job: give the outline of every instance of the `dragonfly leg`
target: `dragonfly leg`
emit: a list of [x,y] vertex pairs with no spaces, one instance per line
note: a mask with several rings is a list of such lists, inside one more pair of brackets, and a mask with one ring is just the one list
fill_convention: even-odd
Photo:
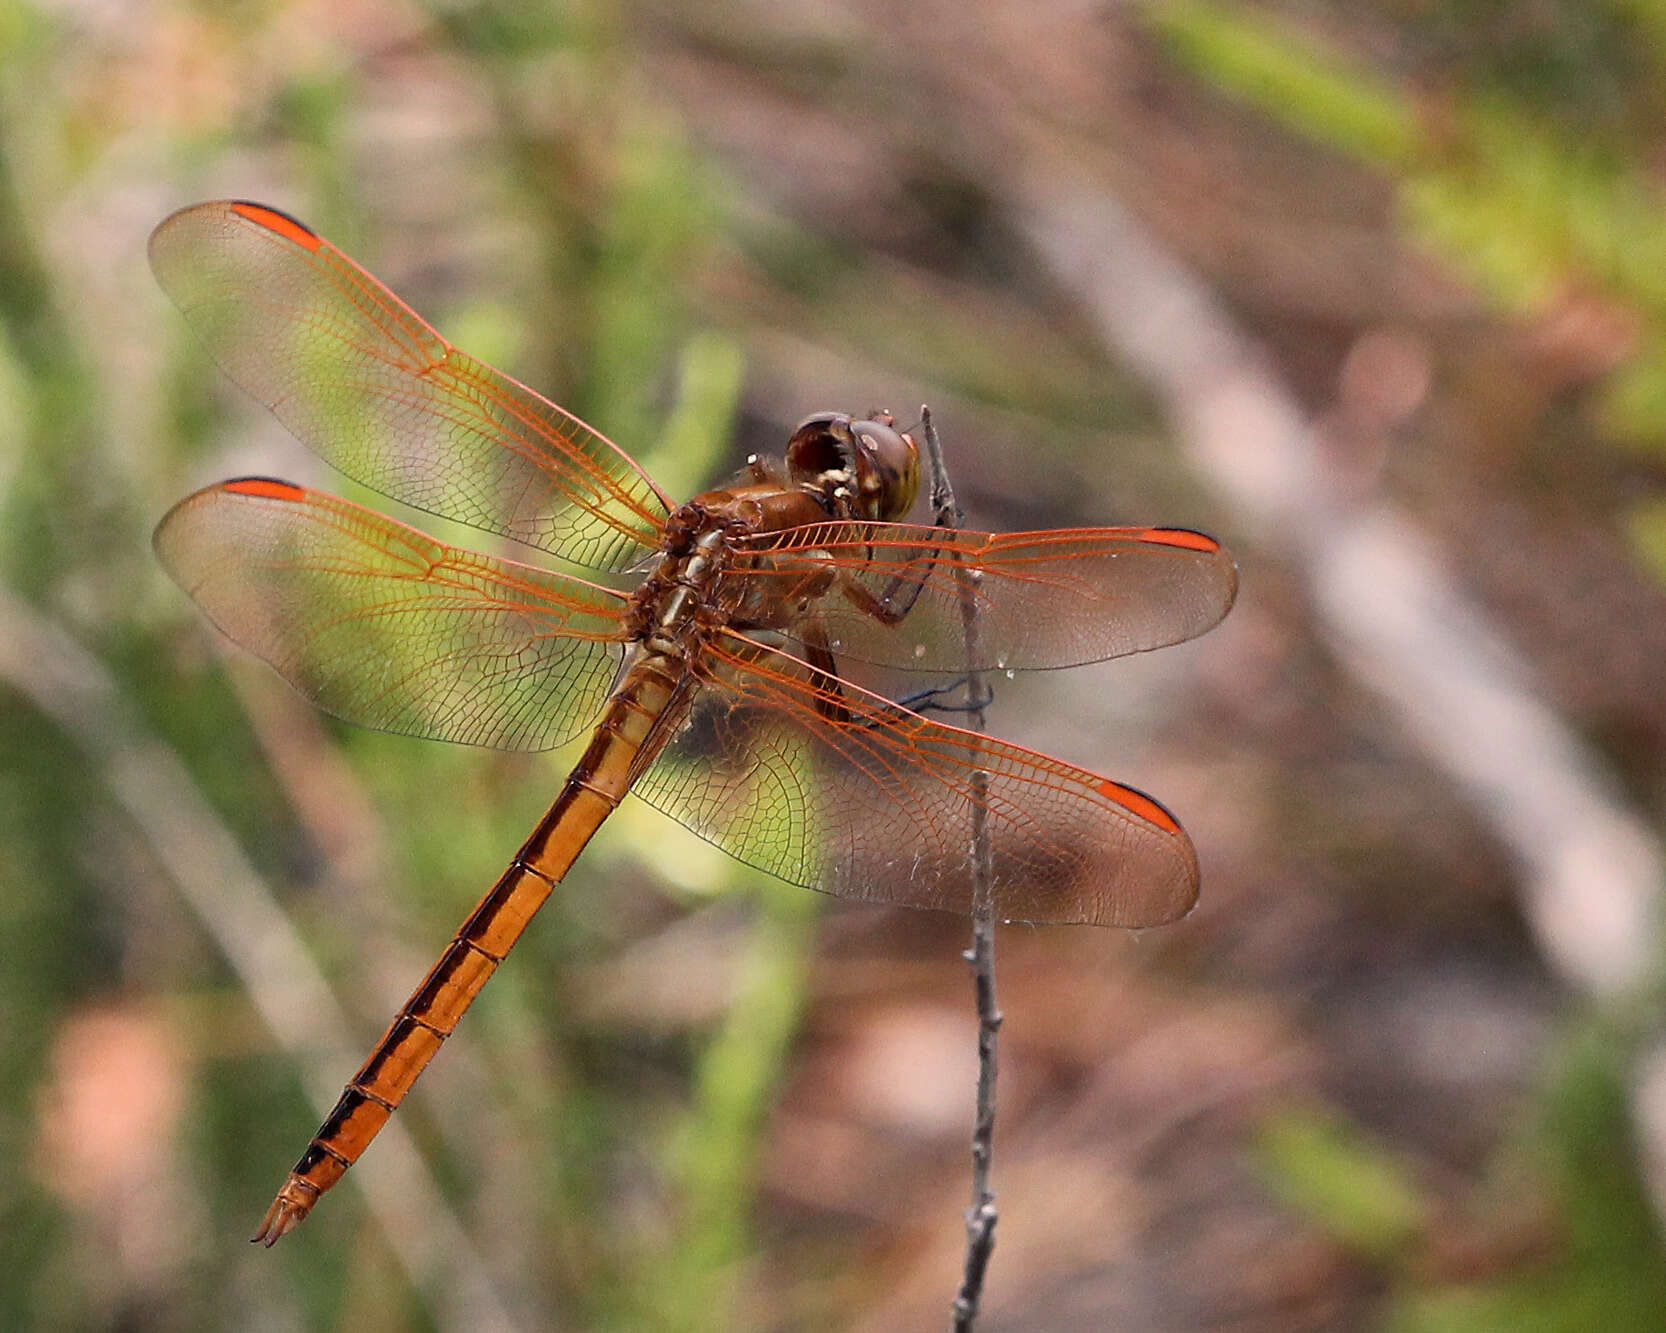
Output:
[[887,626],[895,626],[901,623],[913,608],[924,586],[923,579],[910,579],[899,573],[891,576],[878,594],[851,578],[841,578],[839,585],[841,594],[862,613]]
[[804,659],[811,668],[811,684],[816,689],[816,711],[827,720],[840,725],[848,724],[851,719],[839,676],[838,666],[825,629],[819,620],[809,620],[800,626],[799,642],[804,654]]
[[[898,706],[916,712],[970,713],[986,709],[993,700],[993,689],[983,682],[977,682],[979,688],[973,690],[973,676],[964,675],[947,684],[924,688],[893,700]],[[955,702],[942,702],[942,697],[963,689],[969,690],[967,697]]]

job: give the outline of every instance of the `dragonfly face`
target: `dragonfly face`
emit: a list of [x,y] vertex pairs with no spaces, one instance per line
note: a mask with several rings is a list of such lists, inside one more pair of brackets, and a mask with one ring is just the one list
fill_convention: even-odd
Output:
[[926,718],[843,678],[842,661],[945,674],[1076,665],[1177,643],[1213,627],[1232,604],[1237,571],[1215,540],[1183,528],[1087,528],[1002,535],[901,523],[919,489],[919,450],[888,418],[816,414],[793,431],[782,466],[755,460],[741,479],[675,507],[629,456],[571,414],[452,346],[370,275],[301,223],[261,204],[216,201],[180,211],[157,227],[150,253],[159,280],[224,370],[330,463],[380,493],[611,575],[658,557],[634,588],[615,587],[445,545],[365,507],[268,477],[210,485],[174,506],[154,536],[160,560],[217,625],[321,707],[364,726],[510,749],[548,749],[588,729],[592,738],[553,805],[408,1001],[289,1176],[255,1238],[271,1243],[298,1223],[368,1145],[598,826],[632,792],[741,860],[794,883],[864,902],[970,911],[973,816],[986,834],[991,900],[1000,919],[1148,927],[1181,917],[1197,898],[1197,859],[1178,821],[1150,796],[1060,760]]
[[850,509],[846,516],[892,521],[904,517],[918,495],[920,467],[918,447],[910,435],[895,430],[891,418],[857,421],[844,414],[824,413],[808,417],[794,430],[785,453],[790,477],[797,484],[808,487],[830,487],[834,497]]

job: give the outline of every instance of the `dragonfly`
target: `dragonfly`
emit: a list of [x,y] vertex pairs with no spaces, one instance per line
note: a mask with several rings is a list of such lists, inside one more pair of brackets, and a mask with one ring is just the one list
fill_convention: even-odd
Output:
[[858,683],[854,664],[948,677],[1078,665],[1182,642],[1216,625],[1236,596],[1237,566],[1215,539],[1180,527],[1102,527],[996,534],[905,521],[921,484],[919,444],[886,414],[816,413],[795,428],[780,461],[752,458],[735,478],[678,506],[617,445],[553,402],[455,347],[338,248],[286,213],[254,202],[215,201],[184,208],[158,225],[148,247],[155,276],[222,369],[335,469],[379,494],[596,573],[595,580],[445,544],[366,506],[271,477],[244,477],[205,487],[170,509],[153,537],[161,563],[215,625],[329,714],[387,732],[535,752],[591,735],[552,805],[395,1017],[285,1180],[253,1239],[269,1246],[295,1227],[364,1152],[598,828],[630,792],[745,863],[792,883],[861,902],[993,914],[997,920],[1147,928],[1183,917],[1198,897],[1197,855],[1177,819],[1155,799],[1106,777],[936,717],[930,692],[898,701]]

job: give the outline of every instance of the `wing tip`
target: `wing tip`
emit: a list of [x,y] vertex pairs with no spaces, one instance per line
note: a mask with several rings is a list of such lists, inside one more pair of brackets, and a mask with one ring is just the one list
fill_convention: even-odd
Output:
[[1130,893],[1114,896],[1103,911],[1084,919],[1084,924],[1136,931],[1159,928],[1175,924],[1191,915],[1199,902],[1201,884],[1194,852],[1187,858],[1184,875],[1159,887],[1148,883]]
[[219,484],[215,489],[237,495],[293,502],[305,498],[306,492],[304,488],[283,480],[264,476],[253,475],[231,479]]
[[242,199],[216,199],[185,205],[176,209],[161,221],[153,231],[153,237],[165,233],[186,218],[232,214],[246,221],[282,236],[309,250],[317,249],[323,242],[318,234],[297,218],[283,210],[257,201]]
[[1155,928],[1175,923],[1192,913],[1199,899],[1201,878],[1195,849],[1180,822],[1164,805],[1137,789],[1105,779],[1099,784],[1098,793],[1132,816],[1164,834],[1171,850],[1178,855],[1169,872],[1161,875],[1155,883],[1148,882],[1132,895],[1112,897],[1109,911],[1092,919],[1091,924],[1133,929]]
[[152,549],[163,565],[178,581],[180,577],[170,547],[172,541],[178,537],[186,516],[214,497],[227,494],[252,498],[291,503],[303,500],[307,494],[304,488],[278,479],[259,476],[246,476],[208,485],[179,500],[166,512],[153,531],[151,539]]
[[1177,819],[1159,802],[1136,789],[1104,778],[1098,786],[1098,794],[1143,820],[1170,834],[1182,834],[1183,830]]
[[1223,619],[1235,603],[1239,588],[1239,573],[1237,563],[1223,544],[1207,534],[1187,528],[1156,527],[1144,529],[1141,534],[1141,540],[1154,544],[1192,552],[1215,559],[1210,566],[1224,582],[1219,595],[1219,613],[1188,637],[1205,632]]
[[310,251],[315,251],[322,245],[322,238],[290,214],[265,204],[244,200],[230,200],[226,205],[231,212]]
[[1223,550],[1221,543],[1207,534],[1192,529],[1168,527],[1150,527],[1141,531],[1141,539],[1156,544],[1192,550],[1207,554],[1213,554]]

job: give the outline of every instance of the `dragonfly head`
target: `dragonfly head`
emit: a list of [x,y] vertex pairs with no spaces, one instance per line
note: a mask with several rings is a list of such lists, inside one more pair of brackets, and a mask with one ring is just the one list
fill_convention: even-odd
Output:
[[850,508],[861,517],[889,522],[901,518],[911,507],[919,490],[920,466],[918,446],[909,434],[896,430],[889,414],[876,414],[876,420],[855,420],[846,414],[822,413],[806,418],[795,430],[787,447],[786,458],[792,480],[819,492],[845,491]]

